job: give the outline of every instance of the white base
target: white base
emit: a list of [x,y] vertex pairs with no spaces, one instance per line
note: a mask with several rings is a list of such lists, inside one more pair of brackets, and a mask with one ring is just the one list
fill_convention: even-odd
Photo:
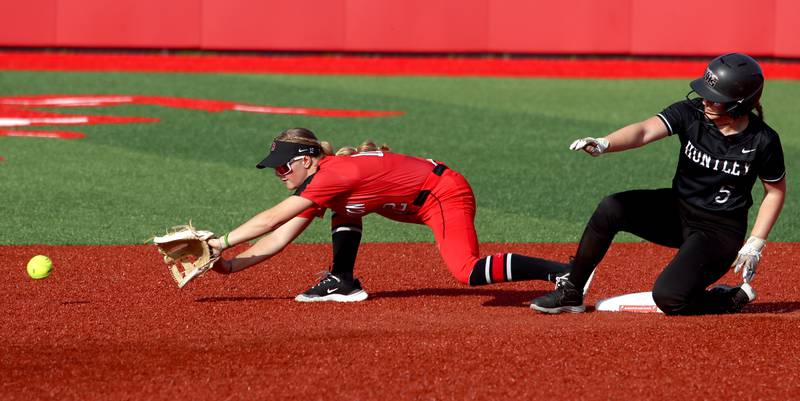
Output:
[[597,302],[596,307],[597,311],[621,312],[644,313],[663,313],[656,305],[652,297],[652,292],[640,292],[611,297]]

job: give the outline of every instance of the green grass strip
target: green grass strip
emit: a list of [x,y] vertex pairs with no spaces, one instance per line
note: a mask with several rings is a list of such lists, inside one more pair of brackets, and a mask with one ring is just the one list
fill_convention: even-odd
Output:
[[[230,111],[216,113],[149,106],[126,106],[50,110],[64,113],[158,117],[159,123],[67,127],[87,134],[86,139],[72,140],[0,137],[0,207],[0,244],[133,244],[191,218],[197,226],[223,233],[290,194],[270,173],[253,168],[263,156],[272,137],[285,128],[303,125],[337,146],[357,144],[368,137],[389,144],[394,151],[439,159],[465,175],[472,185],[479,203],[476,224],[481,242],[575,242],[597,203],[606,195],[627,189],[669,187],[679,151],[678,138],[669,138],[637,150],[595,158],[567,150],[571,140],[584,136],[601,136],[624,125],[653,115],[689,91],[686,80],[606,80],[210,74],[1,72],[0,95],[63,94],[112,94],[185,97],[285,106],[405,111],[403,117],[354,119],[252,114]],[[769,81],[763,99],[768,122],[781,134],[787,164],[789,189],[785,210],[770,239],[777,241],[799,241],[797,165],[800,125],[795,99],[800,98],[800,83],[793,81]],[[364,241],[431,241],[426,227],[400,224],[370,215],[365,224]],[[329,241],[329,217],[316,223],[298,240],[306,242]],[[622,235],[617,240],[636,241],[634,236]],[[757,183],[755,193],[760,200],[762,190]]]

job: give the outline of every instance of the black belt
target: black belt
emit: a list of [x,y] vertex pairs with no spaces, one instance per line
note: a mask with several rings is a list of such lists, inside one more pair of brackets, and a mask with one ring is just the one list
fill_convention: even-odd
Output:
[[[419,193],[415,199],[412,204],[415,206],[421,206],[424,204],[431,192],[431,189],[422,189]],[[441,176],[448,167],[443,164],[438,164],[433,168],[432,173],[437,176]],[[430,181],[426,180],[425,184],[428,184]]]

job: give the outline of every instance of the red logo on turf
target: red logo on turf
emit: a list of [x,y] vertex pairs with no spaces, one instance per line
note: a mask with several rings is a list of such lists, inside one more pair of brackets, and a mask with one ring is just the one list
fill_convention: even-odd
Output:
[[659,308],[655,305],[619,305],[619,311],[622,312],[645,313],[656,313],[660,312]]
[[156,106],[214,112],[232,111],[237,112],[265,114],[281,114],[323,117],[358,118],[400,116],[403,112],[393,111],[322,109],[299,107],[285,107],[266,105],[259,105],[213,100],[155,96],[97,95],[32,95],[30,96],[18,96],[0,97],[0,136],[21,136],[69,139],[82,138],[85,134],[78,132],[27,130],[32,126],[61,126],[70,125],[151,123],[158,122],[159,118],[66,114],[36,110],[31,108],[78,108],[111,106],[131,104]]

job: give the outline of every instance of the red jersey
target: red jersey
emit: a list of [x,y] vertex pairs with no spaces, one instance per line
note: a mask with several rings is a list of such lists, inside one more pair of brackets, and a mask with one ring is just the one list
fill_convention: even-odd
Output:
[[318,171],[309,177],[297,190],[294,194],[310,200],[319,206],[330,209],[335,213],[357,218],[373,212],[396,221],[422,224],[423,222],[418,213],[421,207],[412,205],[437,163],[430,160],[394,153],[376,151],[374,152],[362,152],[347,156],[328,156],[320,160]]

